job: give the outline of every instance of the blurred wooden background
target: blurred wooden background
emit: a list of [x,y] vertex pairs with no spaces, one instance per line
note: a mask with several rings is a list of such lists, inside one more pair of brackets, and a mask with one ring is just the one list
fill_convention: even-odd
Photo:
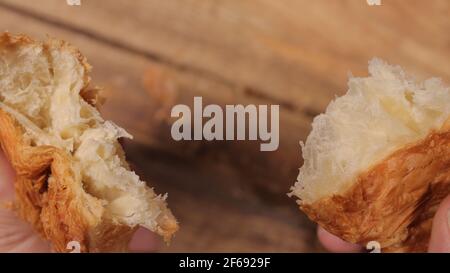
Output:
[[[301,162],[299,142],[307,136],[312,118],[323,110],[332,98],[345,92],[348,73],[367,75],[367,61],[375,56],[400,65],[421,79],[432,76],[440,77],[450,82],[450,0],[382,0],[382,6],[368,6],[365,0],[133,0],[82,0],[82,7],[69,7],[64,0],[0,0],[0,30],[23,33],[42,39],[47,35],[67,40],[81,49],[93,66],[93,83],[104,88],[108,100],[102,111],[136,137],[134,143],[126,143],[129,157],[139,174],[150,180],[159,192],[169,192],[169,204],[181,223],[181,229],[172,244],[162,251],[270,251],[293,252],[322,251],[315,238],[314,227],[286,195],[296,178]],[[280,122],[280,149],[275,152],[259,152],[259,143],[237,142],[173,142],[170,137],[170,111],[172,106],[179,103],[192,104],[193,96],[203,96],[204,103],[231,104],[277,104],[281,105]]]

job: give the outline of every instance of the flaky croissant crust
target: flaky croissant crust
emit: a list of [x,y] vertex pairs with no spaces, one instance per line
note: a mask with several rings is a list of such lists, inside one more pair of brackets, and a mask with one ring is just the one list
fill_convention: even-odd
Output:
[[[13,116],[0,108],[0,143],[1,147],[16,173],[14,210],[25,220],[32,224],[36,231],[52,243],[53,250],[57,252],[65,252],[70,251],[67,247],[69,242],[74,241],[80,243],[81,252],[118,252],[127,251],[128,244],[136,228],[110,221],[102,217],[104,210],[101,200],[86,193],[81,182],[77,179],[72,167],[74,163],[73,156],[62,149],[51,146],[34,146],[25,135],[25,130]],[[168,241],[178,229],[178,224],[171,212],[167,210],[161,219],[156,232],[161,235]],[[76,57],[85,70],[89,71],[90,67],[86,60],[78,50],[63,41],[51,40],[41,45],[45,48],[63,48]],[[11,35],[5,32],[0,38],[0,44],[5,47],[12,48],[35,43],[32,39],[24,35]],[[90,78],[86,72],[83,79],[84,85],[80,93],[84,100],[93,105],[97,102],[96,90],[88,90]]]
[[[104,230],[98,230],[95,236],[90,237],[91,228],[98,224],[97,214],[101,213],[102,208],[99,200],[92,199],[86,200],[82,194],[83,189],[81,183],[76,183],[71,168],[71,158],[66,152],[54,147],[49,146],[33,147],[23,139],[23,131],[20,125],[8,114],[0,109],[0,141],[2,149],[5,153],[16,173],[15,189],[16,197],[14,208],[21,217],[33,225],[36,230],[45,238],[52,242],[54,250],[58,252],[66,251],[67,244],[71,241],[76,241],[80,243],[81,251],[124,251],[132,233],[130,228],[125,226],[115,228],[112,233],[107,231],[107,224]],[[52,179],[48,180],[51,173]],[[90,240],[95,237],[95,241]]]
[[364,245],[371,241],[378,241],[385,252],[423,252],[427,251],[432,225],[432,219],[440,203],[450,192],[450,122],[447,121],[441,130],[432,132],[422,140],[399,149],[383,160],[366,171],[359,174],[351,188],[342,193],[321,199],[311,204],[300,203],[300,208],[313,220],[330,232],[350,242]]

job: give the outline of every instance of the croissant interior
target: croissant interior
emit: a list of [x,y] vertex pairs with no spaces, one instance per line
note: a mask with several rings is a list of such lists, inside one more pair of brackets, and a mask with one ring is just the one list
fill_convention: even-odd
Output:
[[[92,226],[98,226],[105,223],[133,228],[139,226],[155,231],[168,238],[177,230],[176,220],[168,209],[165,202],[166,196],[158,195],[129,168],[118,140],[123,137],[131,138],[130,134],[110,121],[105,121],[93,105],[96,91],[89,89],[89,74],[90,67],[83,56],[75,49],[63,41],[50,40],[44,43],[36,42],[25,36],[12,36],[7,33],[0,37],[0,111],[11,118],[19,126],[18,133],[14,134],[15,128],[6,133],[7,126],[3,126],[3,146],[12,162],[16,153],[20,153],[26,148],[52,147],[69,159],[67,164],[74,184],[80,184],[75,197],[86,202],[82,206],[89,208],[89,212],[95,221],[88,224]],[[19,138],[21,148],[13,149],[5,138]],[[58,178],[49,170],[48,181],[49,187],[57,182],[51,182]],[[35,157],[42,156],[36,152]],[[6,116],[3,121],[9,120]]]
[[370,62],[369,68],[370,76],[362,78],[352,77],[349,81],[349,91],[343,96],[335,99],[328,107],[325,112],[314,119],[311,132],[302,148],[304,162],[291,194],[299,198],[298,202],[301,208],[314,220],[331,232],[349,241],[357,243],[366,243],[372,240],[379,241],[386,250],[397,251],[425,251],[431,226],[431,219],[438,204],[450,191],[449,167],[450,139],[449,127],[450,105],[450,90],[444,86],[440,79],[433,78],[418,84],[399,67],[389,65],[377,58]]

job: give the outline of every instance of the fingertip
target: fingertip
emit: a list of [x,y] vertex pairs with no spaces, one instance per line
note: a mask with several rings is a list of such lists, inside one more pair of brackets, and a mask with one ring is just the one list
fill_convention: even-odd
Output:
[[159,237],[154,233],[144,228],[138,228],[138,229],[133,236],[133,237],[129,245],[129,247],[130,251],[135,252],[154,252],[158,250],[161,244]]
[[326,249],[331,252],[342,253],[356,253],[361,252],[362,248],[358,245],[349,243],[332,234],[320,227],[318,227],[317,234],[319,240]]

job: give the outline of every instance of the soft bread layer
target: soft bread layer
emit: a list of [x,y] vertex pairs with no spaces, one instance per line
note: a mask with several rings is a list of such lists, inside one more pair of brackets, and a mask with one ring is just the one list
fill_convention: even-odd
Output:
[[397,67],[390,66],[379,60],[372,60],[369,67],[371,76],[367,78],[351,78],[349,84],[350,88],[347,94],[331,103],[326,112],[315,119],[312,132],[303,146],[304,165],[300,170],[298,181],[292,189],[291,195],[297,196],[300,207],[311,219],[330,232],[350,242],[365,246],[368,242],[377,241],[386,252],[427,252],[433,217],[440,203],[450,192],[450,120],[449,116],[450,96],[450,89],[444,87],[439,79],[430,79],[421,84],[414,83]]
[[334,100],[328,107],[325,113],[316,117],[312,125],[312,131],[302,146],[302,152],[304,163],[300,170],[298,181],[292,189],[292,194],[298,197],[305,203],[311,203],[325,197],[347,190],[353,185],[355,176],[373,165],[404,145],[421,139],[428,135],[431,131],[439,129],[450,115],[450,90],[444,87],[439,79],[431,79],[420,84],[416,83],[403,72],[400,67],[391,66],[378,59],[374,59],[370,63],[369,68],[370,76],[365,78],[350,78],[348,93]]
[[[128,133],[110,121],[104,121],[95,107],[86,102],[80,94],[88,92],[88,75],[89,67],[80,53],[62,41],[49,41],[45,43],[39,43],[22,36],[14,37],[5,33],[0,39],[0,109],[7,113],[22,127],[24,141],[35,147],[54,146],[69,156],[71,171],[75,180],[82,184],[82,190],[87,197],[96,199],[101,204],[102,212],[98,220],[116,225],[122,225],[130,227],[143,226],[162,235],[168,239],[177,229],[177,224],[175,219],[167,208],[165,201],[166,197],[157,195],[134,172],[130,171],[124,158],[122,149],[117,140],[122,137],[131,137]],[[51,175],[48,183],[51,183]]]
[[313,203],[301,203],[300,207],[309,217],[330,232],[350,242],[360,244],[364,246],[371,241],[379,242],[384,252],[427,252],[433,218],[440,203],[450,192],[450,121],[438,131],[431,133],[424,139],[401,148],[372,167],[355,177],[353,185],[347,190],[319,200]]

